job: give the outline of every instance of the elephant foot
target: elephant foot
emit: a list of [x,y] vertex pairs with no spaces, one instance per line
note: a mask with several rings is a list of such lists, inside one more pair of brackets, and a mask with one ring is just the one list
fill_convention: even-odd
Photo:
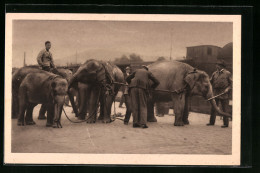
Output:
[[156,116],[160,117],[164,117],[164,114],[159,114]]
[[91,119],[90,119],[85,122],[90,124],[95,123],[95,120]]
[[184,126],[184,123],[182,122],[176,122],[175,121],[174,126]]
[[17,124],[19,126],[24,126],[24,122],[22,121],[18,121]]
[[105,119],[104,118],[102,122],[106,124],[107,123],[111,123],[113,121],[109,118]]
[[29,121],[24,123],[27,125],[33,125],[37,124],[33,121]]
[[146,121],[151,122],[157,122],[157,119],[154,117],[150,118]]
[[38,118],[38,120],[43,120],[47,119],[45,115],[39,115]]
[[12,115],[11,119],[12,118],[13,119],[17,119],[19,117],[17,116]]
[[48,123],[47,121],[46,126],[47,127],[52,127],[53,125],[53,123]]
[[103,120],[104,118],[104,116],[100,116],[99,115],[98,120]]
[[80,116],[76,117],[79,119],[77,120],[85,120],[85,117]]
[[189,125],[189,123],[190,125],[189,120],[185,120],[183,121],[184,125]]

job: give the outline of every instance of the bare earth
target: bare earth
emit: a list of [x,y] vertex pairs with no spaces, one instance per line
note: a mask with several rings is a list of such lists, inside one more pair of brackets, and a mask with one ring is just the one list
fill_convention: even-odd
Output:
[[[163,117],[157,117],[158,123],[148,123],[149,129],[133,128],[131,118],[129,125],[124,125],[121,120],[116,120],[109,124],[103,124],[100,120],[94,124],[79,123],[77,124],[69,122],[63,112],[61,123],[64,128],[58,129],[45,127],[46,120],[38,120],[37,118],[40,106],[38,105],[34,111],[34,119],[37,125],[31,126],[16,126],[17,120],[12,120],[12,152],[23,153],[103,153],[126,154],[221,154],[231,154],[232,148],[232,122],[230,122],[230,127],[224,129],[220,127],[224,122],[217,117],[215,126],[206,126],[209,120],[209,115],[191,112],[189,118],[190,124],[183,127],[177,127],[173,126],[174,120],[174,116],[166,115]],[[65,107],[66,112],[71,119],[77,121],[70,107]],[[125,108],[118,108],[118,102],[116,102],[116,112],[121,112],[124,116],[125,112]],[[171,109],[170,114],[173,113]]]

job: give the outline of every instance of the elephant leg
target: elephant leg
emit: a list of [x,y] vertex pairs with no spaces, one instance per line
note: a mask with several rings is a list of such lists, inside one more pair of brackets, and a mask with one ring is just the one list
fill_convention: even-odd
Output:
[[157,120],[155,116],[154,115],[154,101],[152,99],[148,99],[147,104],[147,121],[150,122],[157,122]]
[[183,120],[183,115],[185,103],[185,96],[184,94],[180,94],[178,95],[172,95],[172,100],[176,100],[174,102],[174,107],[175,119],[174,126],[182,126],[184,125]]
[[100,89],[101,88],[92,87],[94,88],[91,88],[90,96],[89,101],[89,116],[88,114],[86,122],[89,123],[94,123],[96,122],[96,118],[98,106],[99,97],[96,97],[99,95]]
[[87,92],[86,94],[87,88],[83,87],[80,87],[79,90],[79,117],[77,117],[81,120],[84,120],[87,112],[87,106],[86,108],[87,104],[87,100],[86,96],[87,98]]
[[101,91],[102,93],[100,95],[100,100],[99,98],[100,102],[100,113],[98,119],[99,120],[103,120],[104,118],[104,99],[105,99],[104,95],[105,93]]
[[183,123],[186,125],[190,124],[189,123],[188,117],[189,115],[189,98],[187,94],[185,96],[185,102],[183,116]]
[[18,92],[13,90],[12,93],[12,119],[14,119],[18,118],[19,108],[19,107]]
[[39,112],[38,119],[41,120],[42,120],[46,119],[45,112],[46,114],[47,108],[47,104],[42,104]]
[[47,105],[47,120],[46,127],[52,127],[53,123],[54,115],[54,104],[51,103]]
[[24,87],[22,87],[18,90],[20,90],[19,99],[19,109],[18,120],[17,125],[19,126],[23,126],[24,124],[24,115],[27,107],[27,103],[26,90]]
[[111,121],[111,110],[114,98],[114,96],[108,96],[107,95],[106,100],[104,104],[104,116],[103,123],[110,123]]
[[33,110],[36,105],[37,104],[33,104],[32,103],[28,104],[26,112],[25,123],[27,125],[35,125],[36,124],[33,120]]

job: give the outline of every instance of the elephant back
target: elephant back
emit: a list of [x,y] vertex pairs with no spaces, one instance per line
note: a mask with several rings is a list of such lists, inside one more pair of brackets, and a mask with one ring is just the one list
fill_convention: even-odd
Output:
[[193,70],[194,68],[191,66],[187,64],[181,62],[175,61],[160,61],[153,63],[148,66],[150,72],[151,71],[155,77],[159,80],[160,84],[157,88],[159,89],[174,90],[179,90],[179,89],[184,87],[185,85],[184,77],[187,73],[188,72]]

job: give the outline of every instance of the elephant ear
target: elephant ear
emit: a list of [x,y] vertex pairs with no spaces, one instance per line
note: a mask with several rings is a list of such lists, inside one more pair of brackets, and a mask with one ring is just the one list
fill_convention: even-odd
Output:
[[56,82],[52,81],[51,86],[53,90],[56,86]]
[[194,87],[196,80],[196,73],[198,72],[195,71],[193,72],[191,72],[186,75],[184,79],[184,81],[188,84],[191,89]]

